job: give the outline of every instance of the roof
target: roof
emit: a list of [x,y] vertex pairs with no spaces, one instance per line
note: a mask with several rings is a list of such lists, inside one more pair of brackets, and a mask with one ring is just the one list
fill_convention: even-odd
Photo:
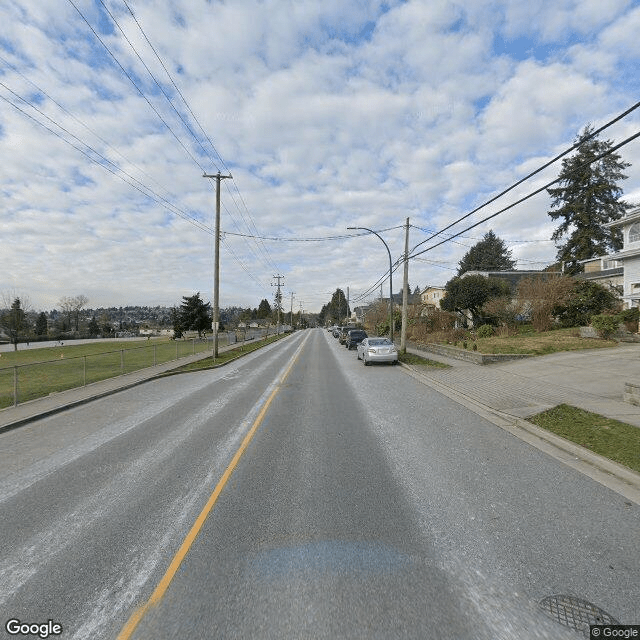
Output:
[[622,217],[616,220],[607,223],[602,226],[606,227],[611,228],[640,221],[640,206],[628,212]]

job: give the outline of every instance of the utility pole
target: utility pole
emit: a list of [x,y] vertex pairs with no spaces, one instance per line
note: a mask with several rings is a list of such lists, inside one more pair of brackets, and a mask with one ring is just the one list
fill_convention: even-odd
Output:
[[291,299],[290,310],[290,325],[292,330],[293,328],[293,310],[292,312],[293,305],[293,301],[295,294],[295,292],[290,292]]
[[283,275],[274,275],[273,278],[277,280],[277,285],[271,284],[271,286],[277,286],[277,290],[275,298],[276,298],[277,316],[277,334],[281,333],[280,332],[280,313],[281,301],[282,297],[280,287],[281,289],[281,284],[280,280],[285,278]]
[[405,242],[404,265],[403,288],[402,320],[401,329],[401,345],[400,349],[402,354],[406,354],[406,339],[408,307],[408,264],[409,242],[409,217],[406,220]]
[[349,303],[350,295],[349,288],[347,285],[347,289],[346,308],[346,322],[348,326],[350,320],[349,307]]
[[203,178],[216,178],[216,205],[215,228],[214,253],[214,292],[213,309],[212,326],[214,337],[214,348],[213,353],[214,361],[218,356],[218,336],[219,314],[219,263],[220,241],[220,185],[222,179],[232,179],[231,174],[223,176],[219,172],[213,175],[203,174]]

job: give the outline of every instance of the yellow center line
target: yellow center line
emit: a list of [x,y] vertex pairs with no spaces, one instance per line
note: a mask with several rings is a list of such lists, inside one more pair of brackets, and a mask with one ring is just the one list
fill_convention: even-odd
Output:
[[139,623],[149,610],[160,602],[212,509],[243,454],[263,420],[271,403],[281,388],[297,360],[310,334],[308,332],[306,337],[294,354],[290,363],[259,412],[252,425],[205,505],[172,560],[168,568],[146,603],[134,611],[118,635],[116,640],[129,640]]

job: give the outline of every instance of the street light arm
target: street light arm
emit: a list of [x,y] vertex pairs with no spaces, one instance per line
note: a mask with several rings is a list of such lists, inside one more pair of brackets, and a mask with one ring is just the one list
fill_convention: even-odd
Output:
[[389,304],[390,326],[390,338],[393,343],[394,332],[393,321],[393,296],[392,275],[393,269],[391,253],[386,241],[375,231],[371,229],[363,227],[347,227],[348,230],[364,230],[377,236],[383,243],[387,251],[389,259],[389,273],[390,293]]

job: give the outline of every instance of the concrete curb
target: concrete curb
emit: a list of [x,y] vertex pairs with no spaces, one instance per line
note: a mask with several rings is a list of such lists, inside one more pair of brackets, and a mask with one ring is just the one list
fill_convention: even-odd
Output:
[[424,376],[416,366],[400,363],[403,371],[415,379],[473,411],[488,421],[601,484],[640,506],[640,474],[626,467],[597,454],[583,447],[543,429],[521,418],[499,411],[481,403],[458,390]]

